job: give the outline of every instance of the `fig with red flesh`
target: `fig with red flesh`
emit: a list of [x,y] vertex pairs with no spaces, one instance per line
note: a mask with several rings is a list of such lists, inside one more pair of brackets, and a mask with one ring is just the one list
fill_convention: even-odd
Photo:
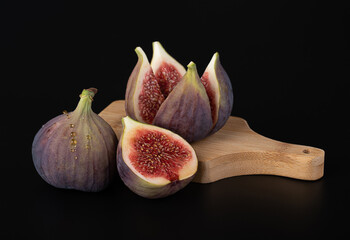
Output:
[[212,58],[210,62],[202,75],[201,80],[205,88],[210,101],[211,111],[213,123],[213,129],[211,130],[211,134],[217,131],[222,128],[228,119],[231,113],[233,105],[233,94],[231,82],[226,72],[220,63],[219,54],[215,53]]
[[183,188],[194,178],[198,165],[197,157],[191,145],[180,136],[168,130],[152,125],[141,123],[125,116],[122,120],[123,128],[122,134],[117,149],[117,167],[120,177],[128,188],[140,196],[147,198],[162,198],[173,194]]
[[[151,64],[149,64],[147,57],[139,46],[135,50],[138,56],[138,61],[129,79],[126,92],[126,100],[125,107],[127,115],[136,120],[142,122],[157,125],[173,131],[179,134],[189,142],[197,141],[219,130],[225,124],[231,113],[233,102],[233,94],[230,80],[220,62],[218,53],[215,53],[207,67],[201,79],[198,76],[196,68],[193,62],[186,73],[182,65],[180,64],[166,52],[159,42],[153,42],[153,55]],[[208,116],[208,109],[209,109],[210,120]],[[187,72],[196,73],[191,75]]]
[[143,50],[139,46],[135,50],[138,57],[138,61],[128,81],[127,86],[125,98],[125,106],[126,114],[131,117],[141,122],[148,123],[152,123],[155,116],[160,106],[164,100],[164,96],[161,92],[160,88],[146,55]]
[[34,139],[32,147],[32,154],[35,167],[40,176],[48,183],[58,188],[73,189],[90,192],[95,192],[100,191],[107,187],[112,180],[116,172],[116,154],[117,138],[113,130],[108,123],[92,111],[91,106],[92,101],[97,89],[91,88],[82,92],[78,105],[73,112],[67,112],[52,119],[48,122],[39,130]]
[[169,55],[158,41],[152,43],[153,49],[153,56],[151,62],[151,66],[161,90],[165,98],[169,95],[169,94],[175,87],[185,74],[186,72],[185,68],[179,63],[171,56]]
[[198,75],[195,64],[192,61],[188,66],[188,70],[182,79],[161,105],[154,119],[154,124],[161,127],[168,129],[180,135],[188,141],[193,142],[201,139],[208,135],[212,127],[212,121],[211,110],[207,93]]

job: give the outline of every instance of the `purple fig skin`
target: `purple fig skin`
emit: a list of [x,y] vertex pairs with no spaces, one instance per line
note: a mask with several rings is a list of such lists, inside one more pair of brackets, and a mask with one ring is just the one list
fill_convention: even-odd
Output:
[[[231,114],[233,105],[233,94],[231,82],[226,72],[221,64],[218,52],[214,54],[201,79],[198,75],[195,65],[191,67],[188,66],[188,70],[182,78],[169,93],[162,88],[168,84],[172,86],[171,80],[158,80],[152,85],[145,84],[149,71],[155,74],[161,63],[169,62],[179,70],[181,76],[183,67],[165,51],[159,42],[153,42],[154,55],[150,66],[146,55],[139,46],[135,50],[138,56],[138,61],[131,74],[128,81],[125,98],[125,107],[126,115],[140,122],[147,123],[171,130],[184,138],[189,142],[195,142],[215,133],[223,127],[226,123]],[[153,93],[152,97],[148,93]]]
[[195,64],[192,61],[188,66],[188,71],[162,104],[159,109],[154,119],[153,124],[170,130],[180,135],[189,142],[193,142],[202,139],[207,136],[212,128],[213,123],[212,122],[211,110],[208,96],[204,87],[198,75]]
[[117,150],[117,167],[119,175],[122,180],[127,187],[136,194],[145,198],[152,199],[163,198],[172,195],[177,192],[183,188],[192,181],[195,176],[195,174],[188,178],[177,181],[170,182],[169,184],[160,187],[156,185],[151,184],[145,181],[139,177],[134,173],[130,169],[125,163],[122,156],[122,151],[121,142],[119,142]]
[[91,110],[91,103],[94,93],[85,92],[91,89],[83,91],[80,101],[75,111],[57,116],[46,123],[38,132],[34,138],[32,149],[32,153],[34,165],[40,176],[49,184],[57,188],[72,189],[89,192],[97,192],[105,189],[114,178],[116,171],[116,165],[115,161],[116,155],[116,148],[118,141],[116,136],[109,124]]
[[233,106],[233,94],[232,85],[227,73],[226,72],[221,64],[218,53],[216,53],[216,60],[214,64],[214,72],[215,70],[217,80],[219,84],[220,90],[219,95],[220,93],[220,97],[218,109],[218,117],[217,121],[215,125],[211,131],[210,134],[212,134],[216,132],[222,128],[224,126],[231,114]]
[[[127,85],[125,97],[125,107],[126,115],[132,117],[130,118],[136,119],[136,116],[134,106],[134,99],[133,97],[136,86],[138,75],[140,71],[143,60],[142,56],[139,53],[138,55],[138,60],[128,80]],[[137,50],[136,53],[138,53]]]
[[[183,188],[193,180],[198,168],[198,160],[195,152],[191,145],[178,135],[168,130],[148,124],[141,123],[132,119],[129,117],[123,117],[122,122],[123,128],[117,149],[117,167],[120,177],[126,186],[132,191],[138,195],[148,199],[163,198],[175,193]],[[164,153],[166,157],[177,152],[175,150],[176,142],[179,143],[191,153],[191,159],[188,159],[187,165],[183,166],[185,168],[175,170],[179,172],[172,172],[175,174],[179,174],[178,177],[171,180],[162,178],[166,181],[154,181],[153,177],[157,178],[162,176],[156,175],[151,176],[143,174],[148,172],[147,168],[143,168],[141,172],[135,168],[132,162],[137,163],[138,159],[134,158],[139,156],[131,154],[135,151],[136,153],[140,150],[146,152],[149,150],[152,152],[152,147],[147,146],[148,144],[142,136],[143,131],[147,133],[153,131],[161,134],[163,138],[159,139],[153,139],[159,144],[157,153],[151,153],[157,155],[147,156],[150,161],[146,165],[160,169],[156,162],[162,161],[159,157]],[[169,163],[162,162],[164,167],[161,171],[172,171],[165,166]],[[146,149],[135,149],[137,143],[141,144]],[[146,141],[152,141],[151,137]],[[180,177],[180,171],[182,171],[182,176]],[[157,165],[152,165],[155,161]],[[160,143],[161,139],[165,142]],[[172,140],[175,144],[174,147]]]

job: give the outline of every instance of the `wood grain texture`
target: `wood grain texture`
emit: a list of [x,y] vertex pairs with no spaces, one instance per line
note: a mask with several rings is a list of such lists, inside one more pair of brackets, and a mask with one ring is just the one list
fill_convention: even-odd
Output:
[[[210,183],[225,178],[234,176],[260,174],[274,175],[287,177],[304,180],[316,180],[322,177],[324,172],[324,160],[325,152],[321,149],[313,147],[286,143],[270,139],[258,134],[252,130],[244,119],[231,116],[223,128],[216,133],[200,141],[191,144],[195,150],[199,161],[198,171],[194,180],[195,182],[204,183]],[[124,105],[124,100],[119,100],[113,102],[103,110],[100,114],[112,127],[116,133],[119,140],[122,127],[121,122],[121,118],[125,116]]]

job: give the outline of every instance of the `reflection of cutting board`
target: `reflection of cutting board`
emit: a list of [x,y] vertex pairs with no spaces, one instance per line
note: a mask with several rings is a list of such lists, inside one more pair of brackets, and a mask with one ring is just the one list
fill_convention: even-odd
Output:
[[[200,141],[191,144],[195,150],[199,161],[198,171],[194,181],[201,183],[208,183],[229,177],[243,175],[261,174],[276,175],[305,180],[317,180],[323,176],[324,164],[324,157],[325,153],[322,149],[306,146],[285,143],[270,139],[260,135],[251,130],[244,119],[237,117],[230,117],[225,126],[216,133]],[[125,116],[124,105],[124,100],[118,100],[113,102],[100,113],[100,116],[106,120],[112,127],[116,133],[119,139],[121,132],[121,118]]]

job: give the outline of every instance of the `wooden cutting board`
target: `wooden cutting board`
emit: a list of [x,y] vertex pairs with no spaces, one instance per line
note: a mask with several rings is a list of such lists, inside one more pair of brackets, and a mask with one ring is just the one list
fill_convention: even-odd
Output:
[[[225,178],[234,176],[260,174],[275,175],[304,180],[316,180],[322,177],[324,172],[324,160],[325,152],[321,149],[313,147],[286,143],[270,139],[258,134],[252,130],[244,119],[231,116],[223,128],[216,133],[200,141],[191,144],[195,150],[199,161],[198,170],[194,182],[203,183],[210,183]],[[116,133],[119,140],[122,128],[121,118],[126,116],[124,108],[124,100],[119,100],[113,102],[102,111],[99,115],[109,123]]]

